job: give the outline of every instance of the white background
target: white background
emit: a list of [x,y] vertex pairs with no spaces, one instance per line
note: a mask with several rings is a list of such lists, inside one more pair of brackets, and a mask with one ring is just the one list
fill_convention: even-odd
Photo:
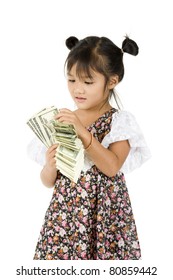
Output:
[[[152,154],[152,159],[146,163],[139,169],[126,176],[128,186],[142,250],[142,260],[138,262],[128,261],[126,265],[146,265],[159,267],[157,279],[171,279],[172,241],[172,159],[173,153],[172,145],[173,141],[172,132],[172,72],[173,54],[171,1],[166,0],[162,1],[114,0],[103,1],[99,0],[47,1],[32,0],[28,1],[10,1],[6,0],[0,2],[0,92],[1,106],[0,111],[1,129],[0,146],[1,180],[1,254],[4,279],[11,275],[11,279],[21,278],[16,276],[14,271],[22,265],[29,268],[43,263],[32,261],[37,240],[44,216],[54,189],[47,189],[41,184],[39,176],[41,167],[27,157],[26,148],[33,135],[25,123],[31,116],[46,106],[54,105],[59,108],[66,107],[73,110],[74,105],[69,96],[64,75],[64,63],[68,52],[64,43],[67,37],[73,35],[81,39],[89,35],[104,36],[108,37],[120,47],[126,33],[138,43],[140,51],[137,57],[124,54],[125,74],[124,80],[116,87],[125,109],[133,113],[142,129]],[[109,261],[94,263],[106,269],[110,266]],[[43,266],[58,265],[46,262]],[[120,262],[114,262],[114,266],[125,264]],[[76,265],[82,264],[79,260]],[[147,279],[147,275],[141,278]],[[156,276],[150,276],[153,280]],[[60,262],[59,266],[65,265]]]

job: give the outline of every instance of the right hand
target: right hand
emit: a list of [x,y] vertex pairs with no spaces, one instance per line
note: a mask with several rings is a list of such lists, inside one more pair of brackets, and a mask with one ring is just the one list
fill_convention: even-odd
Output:
[[55,158],[56,150],[58,146],[58,144],[55,144],[50,147],[48,149],[46,153],[46,167],[49,169],[56,169],[56,162]]

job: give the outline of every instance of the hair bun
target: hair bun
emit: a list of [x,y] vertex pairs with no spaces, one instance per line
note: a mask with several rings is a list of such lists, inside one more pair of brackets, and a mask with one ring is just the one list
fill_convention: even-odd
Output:
[[66,39],[66,44],[67,48],[71,50],[79,41],[76,37],[72,36]]
[[122,51],[130,54],[136,56],[138,54],[139,50],[138,46],[135,41],[131,40],[127,35],[126,37],[122,44]]

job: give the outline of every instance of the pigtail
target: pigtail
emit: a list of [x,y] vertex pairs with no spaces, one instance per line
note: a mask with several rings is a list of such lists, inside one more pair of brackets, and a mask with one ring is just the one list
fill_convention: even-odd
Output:
[[125,52],[135,56],[138,54],[139,50],[138,46],[135,41],[131,40],[127,35],[126,37],[122,44],[122,50],[123,54]]
[[68,38],[67,38],[65,43],[66,43],[67,48],[70,50],[76,45],[79,41],[76,37],[72,36]]

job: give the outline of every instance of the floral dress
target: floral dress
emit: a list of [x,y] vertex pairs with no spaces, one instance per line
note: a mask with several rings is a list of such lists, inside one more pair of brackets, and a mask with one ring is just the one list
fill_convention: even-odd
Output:
[[[131,149],[127,159],[120,171],[114,177],[108,177],[99,170],[86,155],[85,158],[85,165],[76,184],[60,173],[58,175],[55,185],[51,201],[46,213],[36,248],[34,258],[36,260],[137,260],[141,258],[141,252],[133,213],[124,175],[124,171],[128,172],[141,165],[150,155],[142,134],[133,116],[129,113],[125,111],[121,111],[111,108],[92,124],[88,129],[93,135],[104,147],[108,147],[110,143],[122,140],[128,139]],[[42,154],[46,153],[43,148]],[[40,154],[40,150],[35,146]]]

